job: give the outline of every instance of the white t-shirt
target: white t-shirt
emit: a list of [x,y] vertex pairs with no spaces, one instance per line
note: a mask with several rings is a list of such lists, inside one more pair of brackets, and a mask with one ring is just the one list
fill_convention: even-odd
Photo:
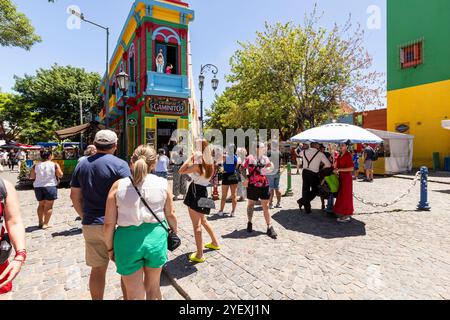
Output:
[[19,151],[19,152],[16,157],[18,160],[25,160],[26,158],[26,153],[23,151]]
[[157,172],[167,172],[168,170],[169,161],[170,161],[168,157],[164,155],[160,155],[157,162],[155,170]]
[[56,164],[50,161],[45,161],[47,162],[41,162],[35,165],[35,168],[36,178],[33,184],[34,188],[49,187],[53,187],[58,185],[57,179],[56,176]]
[[[153,215],[146,207],[135,190],[129,178],[124,178],[119,180],[118,190],[116,196],[116,201],[118,209],[118,216],[117,225],[122,227],[135,226],[139,226],[145,223],[159,223]],[[168,183],[166,179],[150,174],[145,178],[142,186],[137,186],[140,192],[150,207],[161,221],[165,220],[165,216],[164,209],[167,197]]]
[[325,168],[331,167],[332,165],[331,163],[325,155],[325,154],[314,148],[310,148],[306,150],[305,149],[302,153],[303,163],[303,169],[304,169],[317,173],[319,172],[321,163],[324,163]]

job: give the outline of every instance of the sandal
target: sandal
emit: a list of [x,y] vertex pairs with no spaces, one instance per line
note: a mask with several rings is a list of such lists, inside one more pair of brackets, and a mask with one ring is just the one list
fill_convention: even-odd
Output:
[[196,252],[192,253],[189,257],[190,262],[201,263],[205,262],[206,259],[204,257],[200,258],[197,258],[197,253]]
[[216,251],[221,249],[220,246],[215,246],[211,243],[207,244],[204,246],[204,247],[208,249],[215,250],[216,250]]

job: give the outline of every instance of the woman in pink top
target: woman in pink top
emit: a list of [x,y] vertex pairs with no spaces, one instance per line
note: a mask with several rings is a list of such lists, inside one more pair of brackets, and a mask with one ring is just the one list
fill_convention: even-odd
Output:
[[247,180],[243,183],[247,188],[247,192],[248,204],[247,209],[248,221],[247,230],[250,234],[253,230],[252,221],[254,211],[255,201],[261,200],[262,208],[263,206],[264,215],[267,225],[267,235],[276,240],[277,235],[271,223],[271,218],[269,210],[269,202],[270,198],[269,185],[266,175],[266,170],[272,167],[272,164],[268,157],[264,153],[264,144],[258,142],[257,149],[257,156],[249,155],[244,162],[243,168],[248,170]]

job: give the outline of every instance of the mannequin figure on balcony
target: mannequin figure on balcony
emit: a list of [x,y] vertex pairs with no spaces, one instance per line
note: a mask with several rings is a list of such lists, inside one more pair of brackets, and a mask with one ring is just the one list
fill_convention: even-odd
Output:
[[161,48],[156,58],[156,68],[158,73],[164,73],[164,69],[165,61],[162,49]]

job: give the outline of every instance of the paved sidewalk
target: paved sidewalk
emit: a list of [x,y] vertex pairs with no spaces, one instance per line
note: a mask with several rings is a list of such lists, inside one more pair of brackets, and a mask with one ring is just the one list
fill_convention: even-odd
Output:
[[[37,228],[37,219],[35,211],[37,206],[33,190],[19,191],[21,210],[25,225],[28,254],[28,259],[21,272],[14,282],[14,288],[11,298],[15,300],[83,300],[90,299],[88,288],[88,281],[90,269],[85,265],[84,254],[84,240],[82,234],[80,221],[75,221],[77,215],[72,206],[69,197],[70,189],[59,189],[59,199],[55,203],[54,212],[51,222],[52,228],[44,231]],[[105,294],[105,300],[117,300],[123,298],[120,286],[120,278],[115,271],[115,265],[111,263],[108,270]],[[169,279],[162,275],[162,290],[163,298],[169,300],[180,300],[184,298],[170,285]],[[7,179],[11,182],[15,182],[17,174],[4,173],[0,173],[0,177]]]
[[[450,191],[444,185],[429,183],[431,212],[415,212],[419,198],[419,185],[414,188],[411,195],[387,210],[369,207],[355,202],[357,214],[351,224],[340,225],[321,211],[315,210],[312,215],[299,214],[295,201],[297,197],[283,198],[283,209],[272,210],[275,229],[280,235],[276,241],[267,237],[262,212],[255,214],[255,232],[249,235],[246,231],[245,203],[240,203],[237,218],[221,218],[214,216],[208,217],[221,240],[222,251],[206,253],[207,263],[194,265],[188,262],[187,256],[196,249],[186,210],[177,201],[177,212],[180,222],[183,246],[176,251],[168,265],[168,269],[187,292],[195,299],[450,299],[450,219],[447,210],[450,199]],[[355,193],[375,202],[385,202],[394,198],[410,185],[410,181],[396,178],[381,178],[372,183],[355,182]],[[300,189],[300,176],[294,176],[294,192],[298,193]],[[321,208],[317,199],[312,207]],[[205,242],[209,240],[205,234]]]

